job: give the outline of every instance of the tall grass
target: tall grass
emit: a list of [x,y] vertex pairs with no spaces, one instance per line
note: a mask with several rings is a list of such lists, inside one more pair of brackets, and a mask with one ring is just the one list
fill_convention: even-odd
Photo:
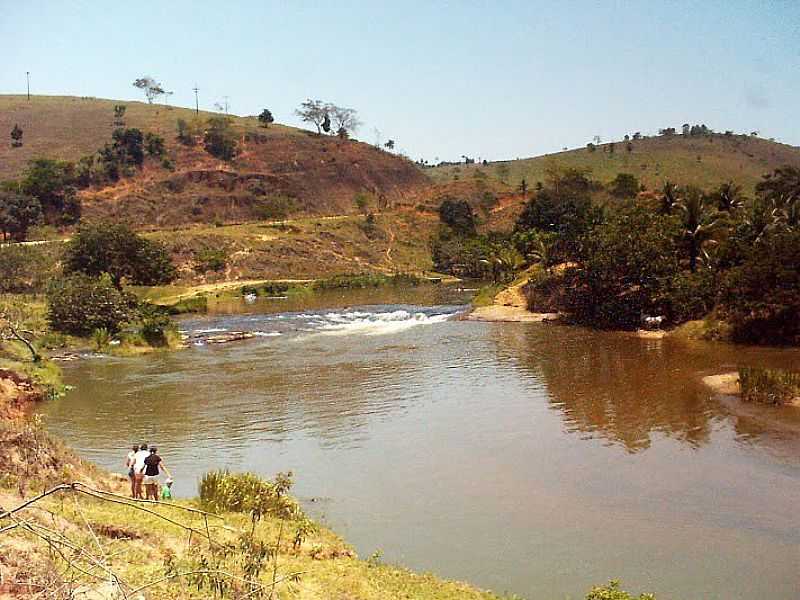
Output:
[[278,473],[273,481],[265,480],[252,473],[232,473],[226,470],[217,470],[205,473],[199,484],[199,495],[202,506],[207,510],[215,512],[244,512],[255,516],[270,515],[274,517],[288,519],[302,519],[304,515],[298,503],[287,494],[292,485],[292,473]]
[[740,367],[739,372],[739,382],[743,401],[778,405],[788,403],[796,398],[800,398],[800,374],[781,370],[750,367]]

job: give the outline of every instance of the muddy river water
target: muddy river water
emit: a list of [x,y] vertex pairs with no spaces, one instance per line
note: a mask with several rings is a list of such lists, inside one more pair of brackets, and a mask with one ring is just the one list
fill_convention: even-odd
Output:
[[[179,326],[193,339],[190,350],[125,359],[93,357],[63,365],[74,392],[46,406],[47,427],[88,458],[121,473],[127,446],[140,440],[156,444],[175,477],[177,495],[195,495],[199,475],[210,469],[250,470],[267,476],[290,469],[296,476],[294,492],[308,511],[348,539],[363,557],[380,550],[384,560],[529,598],[580,598],[591,585],[619,577],[629,589],[654,591],[660,599],[723,598],[797,599],[800,590],[800,410],[755,410],[746,415],[715,399],[699,378],[747,364],[799,368],[800,352],[638,338],[550,324],[481,323],[458,320],[469,294],[428,288],[404,292],[390,290],[331,294],[313,298],[230,303],[225,312],[183,319]],[[252,331],[257,337],[229,344],[206,344],[208,337],[225,331]]]

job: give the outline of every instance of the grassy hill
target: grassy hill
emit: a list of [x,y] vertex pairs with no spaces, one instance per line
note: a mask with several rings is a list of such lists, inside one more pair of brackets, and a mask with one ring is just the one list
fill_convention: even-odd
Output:
[[176,226],[189,223],[227,222],[247,220],[274,197],[292,197],[297,212],[308,214],[337,214],[355,211],[353,197],[358,193],[366,193],[375,205],[390,206],[404,202],[420,188],[427,185],[428,180],[410,161],[360,142],[315,135],[300,129],[274,124],[267,128],[259,127],[255,117],[230,117],[242,151],[234,161],[223,162],[206,153],[200,144],[190,147],[176,142],[176,126],[179,118],[201,130],[211,113],[161,105],[90,98],[33,96],[29,103],[24,96],[0,96],[0,132],[9,131],[16,123],[24,130],[23,147],[12,148],[10,144],[0,144],[0,180],[20,177],[31,158],[42,157],[76,161],[82,156],[93,153],[110,141],[114,125],[113,105],[125,104],[124,125],[163,135],[175,169],[171,171],[149,162],[135,177],[124,179],[112,186],[83,190],[84,215],[88,218],[112,218],[128,221],[137,226]]
[[435,182],[442,183],[457,181],[481,181],[497,190],[515,189],[524,177],[531,188],[539,181],[545,182],[547,170],[554,167],[589,169],[593,178],[607,184],[620,172],[634,174],[647,188],[659,188],[667,179],[681,185],[692,184],[708,190],[732,179],[750,193],[763,174],[786,164],[800,166],[800,148],[748,136],[715,134],[707,136],[685,136],[681,135],[650,137],[633,141],[629,152],[625,142],[615,142],[613,154],[609,144],[602,144],[593,152],[586,148],[572,150],[525,159],[469,165],[453,165],[430,168],[425,171]]

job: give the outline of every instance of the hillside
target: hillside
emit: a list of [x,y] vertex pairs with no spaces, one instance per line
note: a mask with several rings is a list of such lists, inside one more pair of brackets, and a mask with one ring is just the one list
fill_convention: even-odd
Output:
[[589,169],[593,178],[607,184],[620,172],[632,173],[648,188],[659,188],[666,179],[681,185],[691,184],[709,190],[731,179],[750,193],[763,174],[783,165],[800,166],[800,148],[749,136],[716,134],[700,136],[685,136],[681,135],[650,137],[632,141],[629,152],[624,141],[614,142],[614,153],[610,152],[610,144],[602,144],[594,151],[584,148],[518,160],[466,165],[449,165],[427,169],[426,173],[438,183],[473,180],[480,181],[499,191],[517,188],[524,177],[531,189],[538,181],[545,182],[547,169],[554,167]]
[[33,96],[29,103],[24,96],[0,96],[0,131],[9,131],[17,123],[24,131],[22,148],[0,143],[0,180],[19,178],[31,158],[44,157],[75,161],[108,143],[115,128],[113,110],[115,104],[125,104],[124,125],[163,136],[175,170],[169,170],[148,161],[143,170],[111,187],[83,189],[84,218],[118,218],[140,227],[164,227],[195,223],[226,222],[252,219],[273,197],[291,197],[296,212],[321,215],[354,212],[353,196],[364,192],[376,208],[403,203],[429,181],[411,162],[363,143],[312,134],[303,130],[275,124],[267,128],[259,127],[255,117],[230,117],[242,151],[236,159],[228,163],[215,159],[203,150],[202,145],[188,146],[176,142],[177,119],[182,119],[201,130],[210,113],[195,114],[194,110],[147,103],[89,98]]

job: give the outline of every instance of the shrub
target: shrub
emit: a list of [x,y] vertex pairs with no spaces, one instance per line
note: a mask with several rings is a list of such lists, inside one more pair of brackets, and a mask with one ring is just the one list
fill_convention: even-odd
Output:
[[636,197],[639,191],[639,183],[637,179],[634,175],[626,173],[619,173],[611,183],[610,188],[610,193],[617,198],[628,199]]
[[207,127],[203,138],[205,150],[213,156],[222,160],[229,161],[236,157],[239,152],[238,146],[235,135],[232,128],[230,119],[223,117],[213,117],[208,120]]
[[174,328],[167,309],[153,304],[144,304],[139,307],[140,332],[142,336],[149,345],[154,346],[163,346],[167,344],[167,333]]
[[747,367],[740,367],[739,372],[739,382],[743,401],[771,404],[784,404],[800,397],[800,373],[794,373],[781,370]]
[[753,245],[742,263],[729,271],[723,280],[720,304],[720,314],[732,324],[734,340],[767,344],[800,344],[800,242],[800,231],[785,231],[770,235]]
[[717,282],[713,271],[709,269],[702,269],[693,273],[689,272],[682,272],[676,275],[672,280],[667,291],[669,308],[666,315],[671,322],[680,323],[691,320],[700,319],[708,315],[714,306],[717,293]]
[[606,586],[593,587],[587,595],[585,600],[655,600],[655,596],[651,594],[643,593],[638,596],[634,596],[623,590],[619,589],[620,581],[613,580]]
[[61,244],[43,244],[41,245],[13,245],[0,247],[0,293],[32,293],[43,292],[49,283],[59,272],[58,262],[61,255]]
[[163,156],[165,152],[165,141],[163,137],[157,134],[151,133],[146,133],[144,140],[144,146],[147,153],[150,156],[159,158]]
[[439,208],[439,217],[441,222],[449,227],[458,235],[474,235],[476,230],[476,220],[472,209],[468,202],[464,200],[456,200],[448,198],[443,201]]
[[111,341],[111,335],[108,330],[108,329],[104,327],[100,327],[92,332],[92,340],[94,344],[97,351],[101,351],[109,345]]
[[292,473],[278,473],[273,481],[265,480],[252,473],[231,473],[227,471],[218,470],[205,473],[199,484],[199,493],[201,504],[204,509],[215,512],[244,512],[259,516],[269,514],[278,518],[298,519],[304,516],[302,511],[296,501],[287,495],[292,485]]
[[53,330],[76,335],[87,335],[98,329],[104,328],[111,333],[117,333],[124,323],[129,320],[136,303],[135,297],[116,288],[109,276],[97,278],[82,274],[76,274],[54,281],[47,292],[47,319]]
[[162,244],[148,240],[138,235],[122,224],[102,224],[82,227],[67,247],[64,262],[65,273],[82,273],[94,276],[108,273],[117,287],[121,287],[123,278],[133,285],[157,285],[167,283],[173,280],[176,274],[175,269],[167,252]]
[[283,220],[287,218],[292,211],[296,210],[296,202],[294,198],[288,196],[280,195],[266,198],[258,202],[254,207],[255,215],[261,220]]
[[224,249],[204,248],[196,253],[196,261],[195,270],[200,273],[204,273],[210,271],[218,272],[224,270],[227,265],[228,255]]
[[653,215],[650,211],[642,207],[629,206],[617,212],[605,223],[596,227],[581,239],[576,267],[566,269],[564,279],[568,291],[564,297],[566,308],[576,320],[600,327],[631,329],[639,327],[643,315],[666,315],[671,307],[667,292],[672,280],[680,270],[674,240],[674,228],[670,219]]

